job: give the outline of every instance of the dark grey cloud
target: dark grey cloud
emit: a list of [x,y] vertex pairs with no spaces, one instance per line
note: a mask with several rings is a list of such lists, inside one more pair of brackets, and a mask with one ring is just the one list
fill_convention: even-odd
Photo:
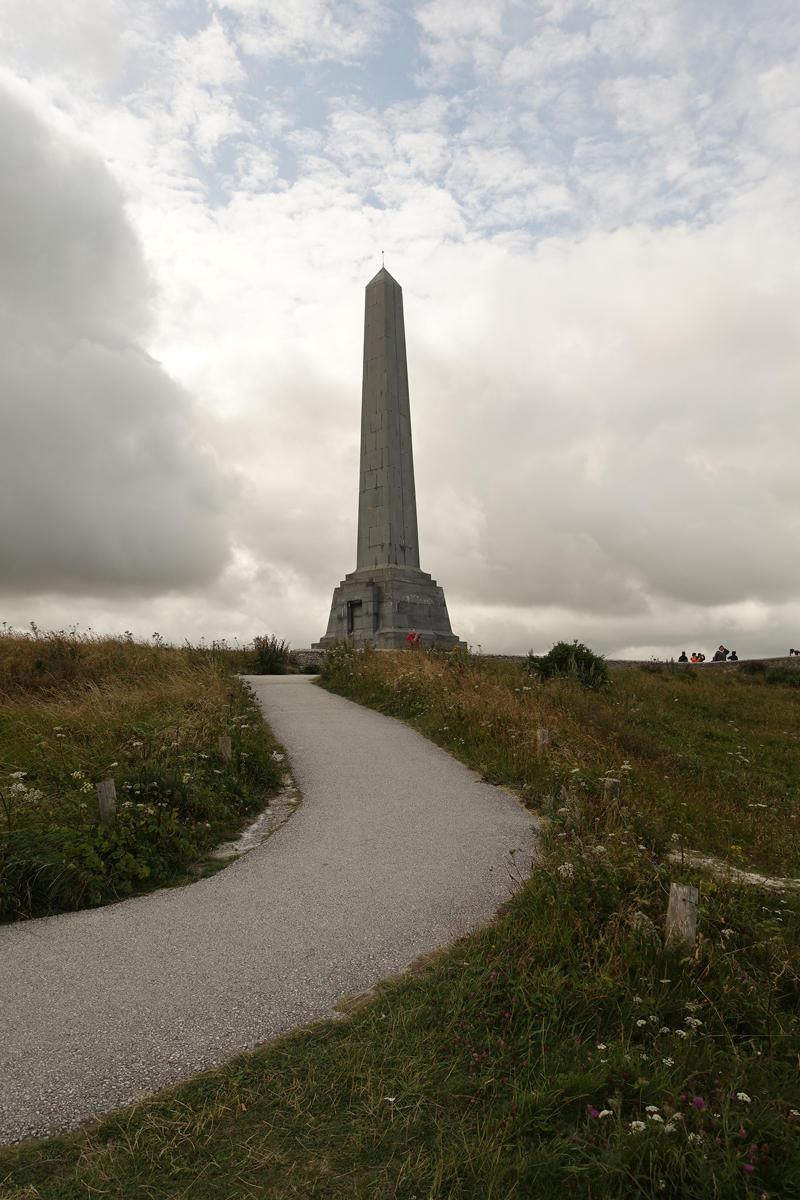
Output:
[[98,595],[124,589],[143,595],[208,583],[222,571],[229,556],[226,514],[234,489],[211,454],[196,443],[189,396],[141,346],[151,322],[151,286],[139,243],[126,216],[121,191],[100,159],[61,131],[57,134],[18,97],[0,88],[0,389],[4,431],[0,444],[0,572],[4,591],[76,591]]

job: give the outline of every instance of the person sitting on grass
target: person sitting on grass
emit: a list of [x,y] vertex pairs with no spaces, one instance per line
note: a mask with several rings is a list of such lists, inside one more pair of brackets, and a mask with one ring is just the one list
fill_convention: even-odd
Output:
[[689,660],[684,649],[679,657],[678,662],[681,663],[685,663],[689,661]]

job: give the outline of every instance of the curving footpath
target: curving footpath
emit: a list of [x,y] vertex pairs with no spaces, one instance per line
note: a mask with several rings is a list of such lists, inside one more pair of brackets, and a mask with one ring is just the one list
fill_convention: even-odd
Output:
[[295,816],[268,840],[211,879],[98,909],[0,927],[0,1144],[70,1128],[201,1071],[289,1029],[328,1014],[341,996],[361,992],[423,953],[448,942],[491,915],[508,896],[517,872],[527,873],[533,852],[534,820],[508,793],[480,782],[476,775],[406,726],[314,687],[308,676],[248,678],[268,721],[289,752],[292,772],[305,797]]

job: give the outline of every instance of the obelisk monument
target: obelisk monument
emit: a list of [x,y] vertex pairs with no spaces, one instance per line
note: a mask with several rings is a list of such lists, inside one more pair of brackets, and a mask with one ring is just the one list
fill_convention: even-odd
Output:
[[443,591],[420,566],[402,292],[402,288],[383,267],[366,287],[361,429],[361,453],[356,570],[347,576],[334,591],[327,632],[314,648],[325,648],[337,639],[382,648],[405,647],[410,629],[416,629],[423,644],[450,648],[460,642],[452,632]]

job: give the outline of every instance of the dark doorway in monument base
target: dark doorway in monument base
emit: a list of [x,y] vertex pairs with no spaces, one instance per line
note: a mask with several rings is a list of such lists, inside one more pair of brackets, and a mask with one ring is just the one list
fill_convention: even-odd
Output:
[[361,600],[347,602],[347,634],[352,635],[356,627],[356,620],[358,620],[359,628],[361,624],[362,604]]

